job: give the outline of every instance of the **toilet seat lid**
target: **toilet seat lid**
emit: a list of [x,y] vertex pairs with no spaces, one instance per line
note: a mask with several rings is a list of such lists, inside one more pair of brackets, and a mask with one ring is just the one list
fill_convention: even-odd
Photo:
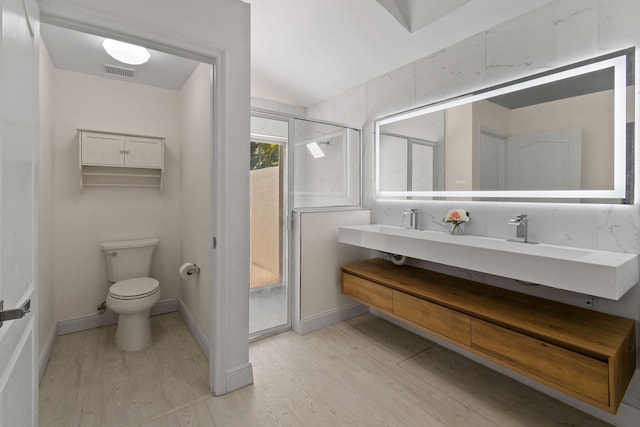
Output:
[[113,297],[121,299],[127,299],[142,298],[156,292],[159,288],[159,284],[158,280],[148,277],[129,279],[116,282],[109,288],[109,294]]

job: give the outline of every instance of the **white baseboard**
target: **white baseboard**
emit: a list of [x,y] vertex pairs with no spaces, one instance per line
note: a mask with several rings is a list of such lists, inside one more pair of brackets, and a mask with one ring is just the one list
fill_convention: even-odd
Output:
[[150,315],[153,316],[170,313],[178,311],[178,299],[171,299],[169,300],[161,301],[156,304],[152,307],[150,311]]
[[[251,362],[247,362],[225,371],[225,394],[239,389],[253,383],[253,372]],[[182,317],[186,325],[207,359],[210,360],[210,356],[209,339],[202,331],[191,314],[189,310],[182,300],[178,298],[178,310]]]
[[39,361],[39,381],[41,380],[46,368],[48,364],[49,359],[58,334],[58,325],[54,323],[48,335],[43,348],[40,354]]
[[[103,314],[97,313],[69,320],[59,321],[57,325],[57,335],[64,335],[108,325],[116,324],[118,319],[118,315],[110,310],[106,310]],[[178,306],[177,299],[160,301],[151,308],[150,313],[151,316],[178,311]]]
[[210,360],[209,345],[208,339],[197,324],[189,311],[187,307],[181,299],[177,300],[178,311],[182,317],[187,327],[196,341],[207,360]]
[[334,324],[363,314],[369,312],[369,307],[359,303],[355,303],[337,309],[315,315],[305,319],[301,319],[299,323],[299,330],[295,330],[298,334],[303,335]]
[[226,393],[229,393],[251,384],[253,383],[253,375],[252,366],[250,362],[246,362],[225,372],[226,380]]

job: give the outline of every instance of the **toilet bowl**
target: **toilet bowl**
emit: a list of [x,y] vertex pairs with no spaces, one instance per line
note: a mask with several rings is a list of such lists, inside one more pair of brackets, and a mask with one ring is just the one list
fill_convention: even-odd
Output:
[[123,350],[131,352],[138,351],[149,346],[152,342],[149,311],[154,304],[159,301],[161,295],[158,280],[151,278],[145,277],[120,281],[115,283],[110,287],[106,302],[107,308],[119,314],[118,324],[115,339],[117,347]]
[[106,242],[100,244],[107,258],[107,274],[109,281],[113,283],[109,289],[105,306],[119,315],[115,340],[118,348],[131,352],[142,350],[152,343],[152,337],[150,323],[150,308],[159,301],[161,294],[158,280],[148,277],[153,253],[159,242],[157,239],[143,239],[139,240]]

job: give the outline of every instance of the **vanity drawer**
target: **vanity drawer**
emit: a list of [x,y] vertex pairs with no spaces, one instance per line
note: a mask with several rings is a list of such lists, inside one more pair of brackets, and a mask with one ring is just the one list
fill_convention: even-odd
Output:
[[604,362],[502,327],[474,318],[471,323],[472,331],[471,335],[472,347],[505,362],[526,372],[572,391],[580,395],[588,397],[605,405],[609,405],[609,391],[608,364]]
[[392,290],[389,288],[359,277],[343,272],[342,275],[342,293],[361,302],[390,312],[393,311],[393,303]]
[[394,314],[406,319],[437,333],[443,335],[466,345],[470,345],[470,318],[469,316],[421,299],[394,290],[393,295]]

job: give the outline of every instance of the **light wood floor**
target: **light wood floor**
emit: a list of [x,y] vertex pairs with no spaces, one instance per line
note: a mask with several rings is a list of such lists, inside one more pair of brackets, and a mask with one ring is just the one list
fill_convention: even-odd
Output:
[[[70,336],[74,342],[58,342],[41,387],[41,426],[87,426],[134,425],[151,427],[198,426],[489,426],[601,426],[606,424],[424,339],[370,315],[365,315],[303,336],[290,332],[253,342],[250,348],[255,384],[219,398],[202,392],[207,376],[205,368],[199,382],[192,377],[184,383],[193,383],[193,390],[185,393],[183,403],[168,409],[161,409],[178,400],[171,383],[178,383],[179,370],[168,375],[169,390],[163,389],[163,379],[155,378],[119,380],[118,384],[84,384],[83,380],[96,377],[86,371],[101,369],[102,362],[85,362],[84,359],[99,360],[101,352],[113,353],[101,339],[90,339],[103,345],[87,344],[86,340]],[[155,375],[160,375],[174,363],[155,359],[153,346],[149,351],[149,361],[162,365]],[[188,353],[182,362],[186,365],[199,365],[201,360]],[[109,369],[115,370],[118,362],[127,363],[128,358],[122,354],[112,360]],[[178,323],[175,314],[152,319],[161,323],[171,316],[171,323]],[[146,389],[145,393],[128,391],[126,385]],[[86,335],[111,336],[112,333],[88,331]],[[187,375],[193,375],[204,368],[185,368]],[[159,404],[151,398],[152,392],[157,393]],[[54,364],[59,358],[71,360],[66,362]],[[71,395],[81,400],[75,405]]]
[[39,412],[40,425],[44,427],[53,426],[67,427],[76,426],[124,426],[136,424],[209,394],[209,370],[208,363],[178,313],[152,317],[152,331],[154,339],[152,346],[142,351],[131,353],[123,352],[115,347],[115,325],[90,330],[58,337],[40,385]]

